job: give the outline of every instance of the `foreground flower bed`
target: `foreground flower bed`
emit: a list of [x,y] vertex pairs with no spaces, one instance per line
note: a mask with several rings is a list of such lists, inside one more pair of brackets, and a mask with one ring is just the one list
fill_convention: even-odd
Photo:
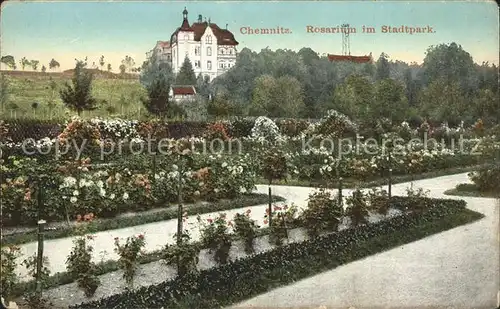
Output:
[[176,308],[220,308],[267,291],[280,285],[286,284],[364,257],[464,224],[480,219],[482,215],[466,209],[464,201],[431,199],[425,198],[395,198],[391,204],[399,209],[422,209],[413,207],[415,203],[423,203],[427,206],[421,211],[407,212],[399,216],[373,224],[363,225],[316,237],[303,242],[290,244],[218,267],[187,274],[159,284],[140,288],[134,291],[129,291],[96,301],[69,307],[74,309],[99,308],[149,308],[153,307]]

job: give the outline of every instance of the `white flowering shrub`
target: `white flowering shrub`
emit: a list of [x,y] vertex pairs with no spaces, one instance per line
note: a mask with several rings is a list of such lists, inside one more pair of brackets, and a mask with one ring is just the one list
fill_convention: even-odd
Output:
[[118,139],[123,140],[131,140],[135,138],[139,138],[138,129],[138,120],[132,120],[112,119],[94,118],[90,120],[90,123],[96,126],[99,130],[103,139],[109,138],[114,140]]
[[329,110],[325,116],[321,118],[319,122],[313,124],[305,131],[310,134],[327,137],[341,137],[352,134],[358,131],[357,125],[353,122],[345,115],[335,110]]
[[266,117],[262,116],[257,118],[253,127],[251,131],[251,137],[255,140],[261,142],[265,142],[267,141],[272,143],[277,142],[283,141],[284,139],[282,135],[279,130],[278,126],[270,119]]

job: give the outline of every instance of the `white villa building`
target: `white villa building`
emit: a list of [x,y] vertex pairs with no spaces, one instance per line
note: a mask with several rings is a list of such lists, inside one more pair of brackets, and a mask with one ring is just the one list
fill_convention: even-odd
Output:
[[186,7],[183,12],[183,20],[181,25],[171,36],[169,41],[158,41],[156,45],[147,55],[148,58],[154,55],[159,61],[171,64],[174,73],[178,73],[183,63],[186,56],[190,59],[196,75],[208,76],[211,81],[218,76],[224,73],[236,64],[237,50],[238,43],[235,39],[233,34],[228,29],[221,29],[217,24],[213,23],[209,20],[202,21],[202,15],[198,15],[198,21],[190,25],[188,19],[188,12]]

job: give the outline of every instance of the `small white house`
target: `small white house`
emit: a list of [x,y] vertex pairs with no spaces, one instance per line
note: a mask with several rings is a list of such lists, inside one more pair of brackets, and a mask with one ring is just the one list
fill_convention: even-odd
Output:
[[195,100],[196,98],[196,90],[194,86],[185,85],[175,85],[177,86],[172,86],[169,91],[169,98],[175,102],[191,102]]

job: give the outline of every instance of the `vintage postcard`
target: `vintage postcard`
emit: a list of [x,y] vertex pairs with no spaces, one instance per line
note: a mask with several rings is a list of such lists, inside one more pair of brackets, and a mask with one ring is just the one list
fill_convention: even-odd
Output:
[[2,1],[0,20],[0,196],[1,259],[0,308],[57,308],[62,309],[159,308],[324,308],[498,308],[500,299],[499,225],[500,196],[499,7],[494,1],[27,1]]

